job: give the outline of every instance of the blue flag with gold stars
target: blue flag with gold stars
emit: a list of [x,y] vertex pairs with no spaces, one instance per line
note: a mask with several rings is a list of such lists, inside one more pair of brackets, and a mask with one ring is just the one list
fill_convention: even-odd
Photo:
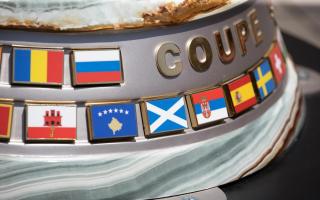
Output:
[[260,65],[253,71],[255,81],[259,92],[259,96],[261,100],[265,99],[268,95],[274,91],[276,87],[275,88],[275,83],[274,79],[269,62],[268,60],[264,60],[264,62]]
[[123,104],[114,104],[94,105],[90,106],[89,110],[90,130],[90,140],[101,140],[121,138],[132,138],[138,135],[137,123],[136,114],[135,104],[129,103]]

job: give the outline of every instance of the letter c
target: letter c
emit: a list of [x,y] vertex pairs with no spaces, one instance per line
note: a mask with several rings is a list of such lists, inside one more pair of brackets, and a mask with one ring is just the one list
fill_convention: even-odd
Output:
[[166,56],[167,54],[171,54],[174,57],[179,57],[181,52],[179,48],[176,44],[169,42],[167,43],[161,44],[158,48],[156,52],[156,61],[157,67],[159,71],[163,76],[168,77],[175,77],[179,75],[182,71],[183,68],[182,63],[180,59],[175,59],[174,64],[172,65],[168,65],[167,62]]

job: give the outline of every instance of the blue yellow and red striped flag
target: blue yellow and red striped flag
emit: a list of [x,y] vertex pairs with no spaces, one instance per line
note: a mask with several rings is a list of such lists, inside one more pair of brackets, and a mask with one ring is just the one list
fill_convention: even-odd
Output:
[[63,81],[63,72],[64,58],[64,54],[63,50],[51,50],[41,49],[19,48],[14,48],[13,77],[13,83],[41,84],[52,85],[61,85]]

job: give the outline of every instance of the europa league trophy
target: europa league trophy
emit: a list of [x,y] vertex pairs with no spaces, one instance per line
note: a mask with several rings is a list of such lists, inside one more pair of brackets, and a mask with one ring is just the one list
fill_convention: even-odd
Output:
[[123,1],[114,0],[104,1],[67,0],[59,1],[14,0],[0,2],[0,37],[1,59],[0,86],[0,199],[150,199],[181,195],[172,199],[212,198],[217,200],[226,198],[217,187],[247,176],[261,169],[288,147],[297,133],[301,117],[301,97],[295,67],[286,50],[270,4],[260,0],[219,0],[195,1],[191,0]]

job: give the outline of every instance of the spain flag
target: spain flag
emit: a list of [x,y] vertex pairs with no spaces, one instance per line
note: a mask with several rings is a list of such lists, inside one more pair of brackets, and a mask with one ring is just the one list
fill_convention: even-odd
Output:
[[227,86],[232,103],[233,108],[236,114],[238,114],[248,109],[257,104],[257,101],[250,75],[245,75],[227,84]]

